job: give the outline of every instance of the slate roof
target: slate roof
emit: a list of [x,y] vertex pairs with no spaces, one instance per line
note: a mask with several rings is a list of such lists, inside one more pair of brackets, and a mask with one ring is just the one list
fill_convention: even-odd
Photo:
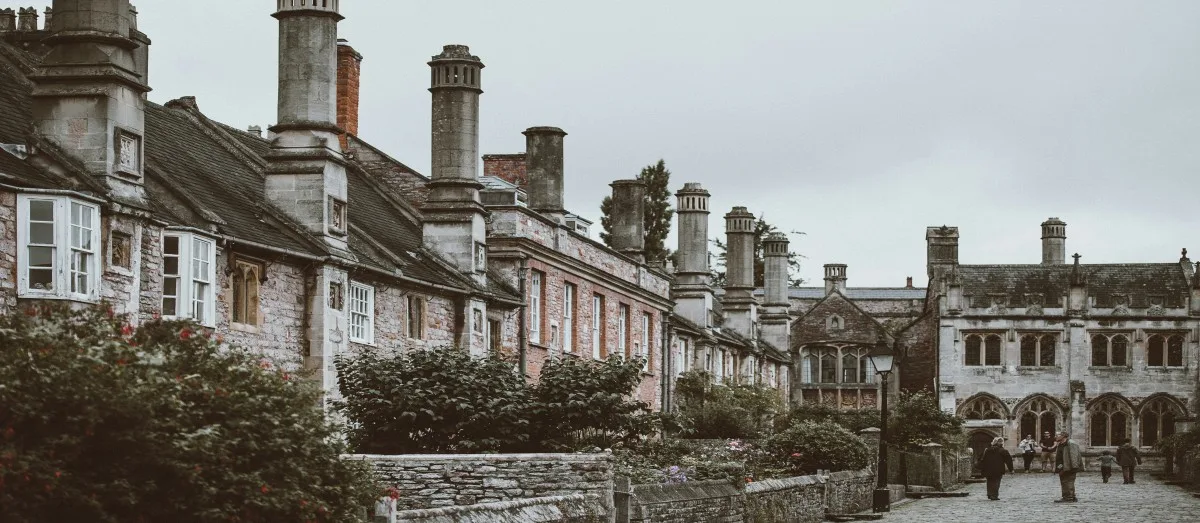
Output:
[[[145,103],[145,183],[151,210],[168,223],[216,232],[236,242],[240,240],[315,256],[328,255],[323,243],[309,234],[296,223],[266,201],[263,170],[270,147],[266,140],[208,119],[197,109],[193,99],[179,99],[164,105]],[[494,278],[482,287],[424,248],[420,224],[408,204],[390,196],[352,163],[347,170],[350,227],[348,243],[360,265],[391,274],[398,268],[404,276],[421,281],[491,295],[512,304],[521,302],[518,292]],[[31,136],[31,84],[26,77],[39,58],[0,40],[0,143],[27,144],[36,138]],[[77,181],[57,179],[8,153],[0,150],[0,175],[0,184],[16,180],[23,185],[74,188],[81,184],[104,189],[87,174]],[[68,155],[60,155],[68,165],[73,161]]]
[[[872,316],[864,311],[852,300],[835,291],[823,298],[791,325],[791,342],[794,347],[815,342],[848,342],[872,345],[882,338],[891,342],[893,338],[882,324]],[[830,315],[836,315],[844,321],[841,329],[827,329],[826,320]]]
[[[1080,270],[1087,275],[1088,293],[1097,299],[1099,306],[1109,305],[1114,294],[1128,295],[1134,307],[1144,306],[1149,297],[1161,296],[1167,300],[1167,306],[1181,306],[1181,299],[1189,290],[1187,278],[1179,263],[1141,263],[1137,264],[1079,264]],[[1045,305],[1057,303],[1060,297],[1067,294],[1074,264],[1051,265],[1025,264],[1021,265],[959,265],[957,272],[963,286],[963,294],[980,298],[995,294],[1005,294],[1010,305],[1024,305],[1026,294],[1042,294]]]
[[[926,289],[902,287],[895,288],[881,287],[848,287],[845,295],[852,300],[904,300],[919,299],[923,300],[926,296]],[[820,299],[825,297],[825,287],[790,287],[788,293],[790,299]],[[761,296],[765,294],[763,289],[756,289],[754,292],[755,296]]]

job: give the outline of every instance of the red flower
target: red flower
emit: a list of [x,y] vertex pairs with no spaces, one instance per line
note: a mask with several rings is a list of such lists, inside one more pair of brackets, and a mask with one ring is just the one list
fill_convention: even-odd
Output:
[[126,365],[127,364],[127,360],[125,358],[121,358],[116,361],[117,365],[122,366]]
[[55,474],[54,474],[56,478],[60,478],[61,476],[61,471],[55,471]]
[[179,336],[180,340],[186,340],[190,338],[192,334],[192,333],[189,329],[185,328],[185,329],[181,330]]
[[290,379],[290,374],[289,374],[286,372],[285,371],[282,375],[282,379],[286,381]]
[[304,507],[307,506],[308,502],[306,500],[302,499],[301,498],[299,505],[300,507]]
[[266,493],[270,490],[268,486],[266,485],[262,485],[260,491],[265,494]]
[[134,330],[132,326],[128,324],[122,326],[121,330],[121,334],[124,336],[129,336],[133,331]]
[[36,316],[38,315],[38,311],[36,307],[27,307],[25,311],[25,314],[29,316]]
[[801,453],[797,452],[793,453],[790,456],[796,458],[801,457]]

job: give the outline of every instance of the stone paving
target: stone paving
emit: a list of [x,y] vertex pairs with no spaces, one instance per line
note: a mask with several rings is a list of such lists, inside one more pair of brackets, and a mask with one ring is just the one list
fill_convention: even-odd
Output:
[[910,501],[894,508],[884,521],[916,523],[1015,521],[1114,523],[1189,523],[1200,522],[1200,500],[1178,486],[1166,485],[1144,473],[1140,474],[1135,484],[1123,485],[1119,470],[1108,484],[1103,483],[1099,472],[1084,472],[1076,480],[1078,503],[1053,503],[1060,495],[1058,477],[1052,473],[1011,474],[1005,476],[1000,487],[1000,501],[988,501],[984,483],[966,485],[963,489],[971,494],[966,498],[933,498]]

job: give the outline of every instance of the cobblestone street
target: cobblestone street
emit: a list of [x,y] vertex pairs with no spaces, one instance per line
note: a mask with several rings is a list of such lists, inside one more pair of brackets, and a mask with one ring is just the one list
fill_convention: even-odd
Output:
[[1078,503],[1053,503],[1061,495],[1057,476],[1049,473],[1015,474],[1005,476],[1001,486],[1000,501],[988,501],[984,484],[969,484],[963,490],[970,492],[970,496],[961,498],[933,498],[913,501],[897,507],[884,519],[892,522],[919,523],[1009,521],[1041,521],[1106,523],[1110,522],[1131,523],[1149,522],[1160,523],[1200,522],[1200,500],[1178,486],[1165,485],[1146,474],[1140,474],[1135,485],[1123,485],[1119,472],[1105,485],[1098,472],[1086,472],[1076,479]]

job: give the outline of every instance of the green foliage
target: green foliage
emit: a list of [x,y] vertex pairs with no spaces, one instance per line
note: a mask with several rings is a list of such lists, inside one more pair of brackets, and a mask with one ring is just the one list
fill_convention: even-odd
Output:
[[189,322],[152,321],[134,329],[104,306],[74,311],[66,306],[46,306],[0,317],[0,514],[5,522],[76,521],[113,522],[162,521],[192,522],[357,521],[356,511],[369,505],[378,492],[364,468],[338,459],[343,449],[320,406],[320,392],[316,387],[242,349],[222,346],[202,328]]
[[937,443],[949,448],[962,448],[965,444],[962,432],[963,419],[952,414],[947,414],[940,409],[936,398],[930,392],[924,390],[916,392],[901,392],[897,401],[889,406],[888,442],[892,445],[904,448],[915,449],[926,443]]
[[681,435],[688,438],[705,439],[756,438],[769,434],[775,423],[775,418],[785,409],[778,390],[760,385],[719,385],[714,383],[711,373],[700,370],[691,370],[680,375],[676,382],[676,395],[678,399],[680,424],[683,428]]
[[[765,259],[763,247],[763,240],[773,232],[780,232],[777,227],[766,222],[760,214],[755,224],[754,253],[754,286],[763,287],[765,280]],[[715,287],[725,286],[726,276],[725,272],[727,247],[720,238],[709,240],[714,245],[717,260],[713,267],[712,282]],[[806,282],[799,276],[800,270],[800,261],[803,256],[795,252],[789,251],[788,256],[789,286],[799,286]],[[802,235],[806,233],[793,230],[788,234],[797,235]]]
[[517,373],[511,363],[494,356],[475,358],[465,350],[445,348],[432,350],[419,350],[393,355],[383,355],[375,351],[368,351],[353,357],[339,357],[336,361],[340,391],[344,394],[337,407],[350,422],[348,437],[351,446],[359,452],[389,454],[416,453],[464,453],[513,450],[528,442],[530,398],[524,378]]
[[553,359],[544,365],[538,382],[532,391],[533,402],[528,417],[537,426],[536,439],[540,448],[577,448],[584,445],[608,448],[619,442],[628,442],[652,433],[656,424],[647,404],[629,397],[642,380],[643,358],[626,360],[614,356],[605,361],[568,357]]
[[567,357],[546,362],[537,385],[531,387],[510,362],[494,356],[474,357],[464,350],[444,348],[390,355],[370,353],[337,359],[340,388],[344,397],[337,406],[350,422],[349,439],[353,448],[363,453],[466,453],[567,450],[588,446],[611,447],[617,443],[640,439],[655,432],[657,419],[649,414],[647,405],[630,397],[642,379],[643,360],[614,357],[604,362]]
[[793,408],[787,418],[787,426],[807,421],[816,422],[832,422],[842,426],[852,433],[857,434],[862,430],[869,427],[880,427],[880,412],[875,409],[849,409],[843,410],[822,404],[803,404]]
[[869,451],[862,440],[842,426],[830,421],[823,422],[804,422],[794,425],[770,438],[767,443],[768,450],[776,459],[786,463],[791,472],[798,475],[815,473],[819,468],[833,471],[844,470],[857,470],[867,465],[869,458]]
[[[669,185],[671,172],[665,167],[665,161],[661,159],[657,163],[643,168],[636,178],[646,183],[644,225],[645,242],[644,247],[646,260],[665,260],[669,254],[669,250],[665,247],[665,241],[670,231],[674,211],[671,207],[672,195]],[[612,230],[612,196],[605,196],[600,204],[602,231],[599,236],[605,244],[611,246],[610,238]]]
[[1194,450],[1200,450],[1200,428],[1193,428],[1192,430],[1185,432],[1173,434],[1162,438],[1155,443],[1154,448],[1165,455],[1173,456],[1177,459],[1181,458],[1187,453]]
[[617,475],[629,477],[632,484],[697,481],[726,479],[741,481],[787,477],[786,463],[781,462],[761,446],[754,443],[736,439],[725,441],[662,440],[649,441],[633,447],[614,449],[614,470]]

